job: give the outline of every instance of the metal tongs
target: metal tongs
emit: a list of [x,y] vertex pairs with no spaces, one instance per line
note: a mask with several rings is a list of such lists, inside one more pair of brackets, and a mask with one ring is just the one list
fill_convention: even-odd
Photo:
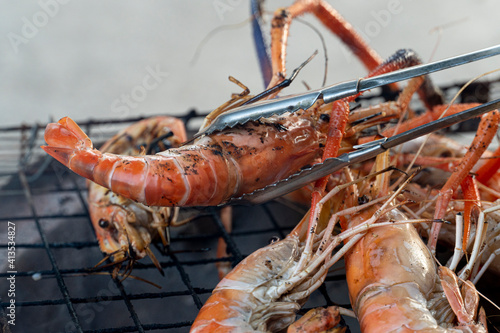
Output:
[[485,113],[496,109],[500,109],[500,99],[498,99],[464,111],[429,123],[407,131],[395,136],[374,141],[363,145],[355,146],[356,150],[349,153],[342,154],[336,158],[330,158],[321,163],[316,164],[309,168],[303,169],[287,178],[247,194],[229,200],[226,204],[260,204],[291,192],[300,188],[316,180],[332,173],[352,164],[362,162],[374,157],[388,149],[422,136],[450,126],[457,123],[473,118]]
[[[461,65],[500,54],[500,45],[431,63],[416,66],[365,79],[354,80],[299,94],[253,104],[234,109],[218,116],[211,125],[195,135],[196,137],[229,128],[239,124],[289,112],[294,112],[300,109],[306,110],[320,99],[327,103],[381,86]],[[352,164],[362,162],[374,157],[388,149],[422,136],[475,117],[500,107],[500,99],[499,99],[432,122],[392,137],[379,140],[355,147],[355,151],[341,155],[336,158],[331,158],[275,183],[236,198],[232,198],[227,204],[258,204],[271,200],[300,188],[318,179]]]

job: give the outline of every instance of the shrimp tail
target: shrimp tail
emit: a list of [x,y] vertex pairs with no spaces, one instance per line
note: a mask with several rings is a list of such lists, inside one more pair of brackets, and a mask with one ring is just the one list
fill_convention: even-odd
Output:
[[94,167],[98,160],[101,153],[93,149],[93,145],[90,139],[74,121],[68,117],[64,117],[56,123],[52,123],[48,124],[45,133],[45,140],[49,146],[41,146],[42,149],[61,163],[80,175],[93,180],[92,173]]
[[111,190],[116,193],[130,199],[151,205],[144,196],[144,182],[147,175],[146,163],[144,159],[132,156],[125,156],[103,153],[98,150],[93,148],[92,142],[76,123],[68,117],[64,117],[57,123],[52,123],[47,126],[45,133],[45,139],[48,145],[40,147],[50,155],[77,174]]
[[64,117],[56,123],[52,123],[48,125],[45,134],[45,138],[47,143],[51,146],[63,147],[72,148],[78,145],[81,145],[88,148],[93,148],[91,140],[88,137],[76,123],[72,119],[68,117]]
[[104,153],[92,148],[92,143],[74,121],[66,117],[57,123],[48,125],[45,134],[45,139],[49,146],[42,146],[45,151],[74,172],[122,196],[150,206],[163,206],[204,205],[219,203],[226,199],[228,192],[227,188],[237,182],[237,175],[232,177],[228,173],[224,157],[211,151],[206,153],[210,158],[204,155],[204,149],[196,146],[184,147],[180,150],[170,149],[156,155],[134,156],[119,155],[111,153]]
[[472,322],[476,316],[479,302],[479,297],[475,287],[471,281],[465,281],[460,291],[458,280],[454,272],[444,266],[439,268],[439,275],[444,292],[453,311],[457,317],[459,323],[465,326]]

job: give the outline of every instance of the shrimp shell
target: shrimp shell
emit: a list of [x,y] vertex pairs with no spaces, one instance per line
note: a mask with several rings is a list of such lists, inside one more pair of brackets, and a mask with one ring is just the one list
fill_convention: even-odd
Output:
[[251,192],[297,172],[300,168],[312,164],[321,155],[327,121],[322,120],[319,113],[309,112],[301,112],[283,117],[274,117],[258,123],[250,123],[200,138],[190,145],[169,149],[158,154],[136,157],[103,153],[93,148],[90,140],[80,128],[68,117],[47,126],[45,136],[48,146],[41,147],[48,153],[75,172],[120,195],[150,206],[200,206],[221,204],[232,197]]

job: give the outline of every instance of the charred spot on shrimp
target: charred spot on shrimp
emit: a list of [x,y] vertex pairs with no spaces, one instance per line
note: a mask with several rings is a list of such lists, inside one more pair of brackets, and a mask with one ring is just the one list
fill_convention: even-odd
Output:
[[228,154],[232,155],[236,158],[242,156],[244,152],[244,149],[235,145],[233,142],[227,141],[223,141],[221,142],[224,146],[224,147]]
[[219,148],[217,149],[213,149],[209,151],[211,151],[213,155],[220,156],[222,157],[223,155],[223,153],[221,149],[220,150],[220,146],[216,146]]
[[184,174],[187,175],[196,175],[198,174],[198,170],[196,168],[196,164],[184,166]]

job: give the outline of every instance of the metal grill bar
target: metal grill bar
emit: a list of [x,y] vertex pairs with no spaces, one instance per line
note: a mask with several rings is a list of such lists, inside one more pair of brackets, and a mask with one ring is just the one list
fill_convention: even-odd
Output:
[[136,328],[138,332],[143,333],[144,329],[140,321],[136,312],[135,311],[130,299],[129,298],[121,282],[116,278],[113,279],[117,285],[123,297],[123,299],[136,326],[135,328]]
[[[113,281],[118,288],[129,312],[131,317],[136,325],[137,332],[144,333],[144,329],[136,312],[135,311],[130,299],[123,286],[119,279],[115,277]],[[90,215],[88,208],[88,204],[85,200],[81,192],[81,190],[74,179],[74,177],[70,177],[72,183],[83,208],[88,216]],[[90,219],[87,219],[91,228],[92,226]]]
[[29,185],[26,179],[25,173],[21,169],[19,172],[19,178],[23,187],[26,199],[28,203],[38,230],[40,236],[44,245],[44,247],[52,265],[57,282],[62,293],[67,307],[76,329],[80,332],[82,331],[79,321],[72,303],[71,304],[69,293],[65,283],[59,270],[57,263],[53,254],[51,250],[48,245],[46,237],[43,231],[34,206],[32,195],[31,196]]
[[199,297],[195,291],[192,285],[189,277],[186,273],[182,266],[180,264],[176,256],[170,251],[168,251],[168,253],[174,262],[175,266],[177,269],[181,277],[183,282],[188,289],[189,292],[192,297],[195,304],[198,308],[199,309],[201,308],[203,304]]

